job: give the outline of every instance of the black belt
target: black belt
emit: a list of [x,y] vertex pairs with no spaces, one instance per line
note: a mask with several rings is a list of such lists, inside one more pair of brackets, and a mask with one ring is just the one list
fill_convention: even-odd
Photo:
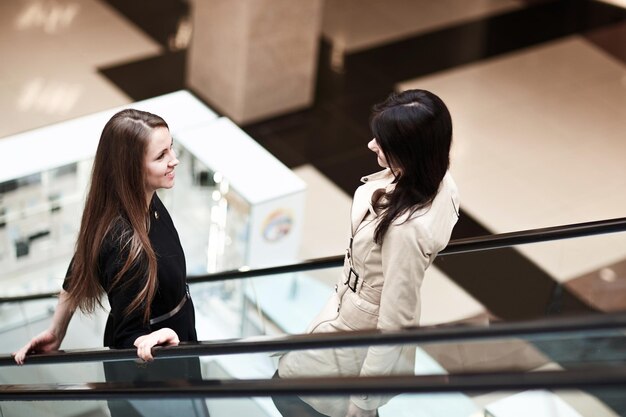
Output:
[[164,314],[154,318],[150,319],[149,324],[152,325],[157,324],[166,320],[172,317],[178,313],[182,309],[186,302],[190,297],[188,285],[186,285],[186,290],[184,295],[182,299],[174,309]]

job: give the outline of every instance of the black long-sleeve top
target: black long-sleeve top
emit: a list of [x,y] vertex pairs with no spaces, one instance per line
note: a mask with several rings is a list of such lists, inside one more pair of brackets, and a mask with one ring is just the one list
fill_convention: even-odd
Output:
[[[132,348],[135,340],[139,337],[168,326],[175,331],[181,341],[197,341],[193,303],[190,296],[180,310],[171,317],[158,323],[152,324],[143,321],[144,308],[139,308],[127,315],[125,311],[145,283],[143,276],[139,279],[130,279],[136,272],[136,268],[131,268],[114,288],[110,288],[113,279],[123,266],[128,255],[128,248],[122,248],[120,244],[120,235],[129,231],[129,225],[119,221],[105,238],[100,252],[98,266],[100,283],[107,293],[110,306],[110,312],[107,322],[104,337],[104,346],[115,348]],[[167,314],[177,307],[183,298],[187,296],[185,258],[178,234],[168,212],[155,193],[150,206],[150,221],[149,238],[157,258],[157,290],[151,305],[151,319]]]

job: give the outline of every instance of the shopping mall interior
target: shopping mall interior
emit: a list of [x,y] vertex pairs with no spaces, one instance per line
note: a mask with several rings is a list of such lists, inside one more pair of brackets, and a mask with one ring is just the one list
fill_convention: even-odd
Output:
[[[91,163],[80,147],[98,140],[104,116],[124,107],[163,109],[181,158],[181,173],[175,188],[162,194],[181,233],[190,275],[272,266],[343,255],[348,244],[352,196],[362,177],[381,169],[367,145],[372,136],[368,122],[372,107],[393,92],[425,88],[441,97],[452,113],[454,134],[450,170],[460,190],[461,211],[451,242],[523,231],[611,220],[624,226],[626,170],[626,3],[619,0],[314,0],[209,0],[3,0],[0,4],[0,110],[0,151],[8,161],[0,178],[0,260],[3,272],[1,299],[58,291],[72,251]],[[544,320],[610,317],[626,311],[626,235],[623,231],[562,239],[519,241],[503,247],[439,256],[428,270],[421,291],[421,326],[440,330],[463,325],[478,329]],[[322,306],[340,271],[339,264],[303,272],[192,285],[200,341],[301,333]],[[416,372],[423,375],[512,372],[529,373],[625,367],[624,317],[618,330],[539,335],[462,341],[446,339],[418,345]],[[407,391],[379,409],[380,416],[626,416],[626,373],[621,372],[621,387],[544,385],[548,390],[527,390],[523,383],[505,388],[444,389],[428,395]],[[16,368],[1,362],[0,384],[104,383],[101,359],[76,367],[70,353],[65,364],[49,362]],[[55,299],[0,303],[1,355],[9,355],[49,323]],[[278,360],[265,350],[244,354],[201,357],[204,379],[270,380]],[[106,395],[72,403],[53,399],[33,402],[0,398],[0,415],[107,416]],[[280,416],[268,396],[224,400],[217,395],[203,400],[210,415]],[[93,317],[75,317],[63,349],[100,349],[106,311]],[[134,404],[137,415],[154,415],[154,408]],[[78,122],[94,127],[68,137]],[[262,225],[265,240],[254,241],[253,228]],[[272,247],[290,227],[293,239]],[[292,205],[289,211],[276,211],[277,204]],[[45,216],[35,210],[45,199]],[[45,139],[45,151],[31,144]]]

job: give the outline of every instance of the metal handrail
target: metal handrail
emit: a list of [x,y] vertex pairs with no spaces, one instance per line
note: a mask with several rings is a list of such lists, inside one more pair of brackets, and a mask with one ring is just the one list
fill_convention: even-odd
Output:
[[0,401],[44,401],[139,399],[227,398],[298,395],[317,395],[332,396],[358,394],[379,394],[421,393],[515,391],[534,389],[590,389],[626,389],[626,365],[616,366],[569,370],[525,372],[492,372],[468,374],[418,375],[363,377],[308,378],[233,380],[203,380],[193,381],[185,380],[117,382],[66,384],[0,385]]
[[[496,249],[525,244],[542,242],[626,231],[626,217],[534,229],[453,240],[437,256],[442,256],[486,250]],[[257,277],[341,266],[343,262],[343,256],[334,256],[303,261],[292,264],[256,269],[242,268],[234,270],[195,276],[190,276],[186,279],[191,283],[208,282]],[[10,297],[0,297],[0,303],[18,302],[57,297],[59,292],[44,293]]]
[[[288,351],[310,349],[401,344],[411,344],[489,339],[511,337],[527,337],[535,335],[572,333],[581,331],[594,332],[618,331],[621,336],[626,328],[626,313],[588,315],[577,317],[559,317],[510,323],[506,322],[493,323],[486,327],[461,325],[441,327],[415,327],[392,331],[378,330],[274,336],[262,336],[246,338],[188,343],[170,347],[154,347],[152,351],[155,358],[166,358],[208,356],[232,354]],[[113,361],[137,359],[136,349],[83,349],[28,355],[25,364],[50,364],[105,361]],[[12,356],[0,356],[0,366],[16,366]]]

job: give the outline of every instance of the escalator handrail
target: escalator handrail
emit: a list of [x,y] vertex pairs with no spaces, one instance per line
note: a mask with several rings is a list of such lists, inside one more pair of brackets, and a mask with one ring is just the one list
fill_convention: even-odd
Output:
[[360,394],[380,394],[464,392],[468,393],[502,391],[514,392],[535,389],[576,389],[580,390],[617,389],[623,390],[626,386],[626,365],[532,372],[494,372],[434,375],[406,375],[359,377],[222,380],[190,381],[186,380],[158,381],[111,382],[63,384],[0,385],[0,401],[44,401],[138,399],[228,398],[259,397],[282,395],[326,395],[330,396]]
[[[448,255],[503,248],[517,245],[542,242],[626,231],[626,218],[615,218],[603,220],[542,228],[453,240],[448,245],[438,256]],[[292,264],[254,269],[244,267],[236,270],[186,277],[189,283],[208,282],[257,277],[341,266],[343,262],[343,255],[313,259]],[[58,297],[58,292],[42,293],[11,297],[0,297],[0,303],[19,302]]]
[[[610,313],[568,317],[558,317],[524,321],[492,323],[488,327],[463,325],[436,327],[416,327],[393,331],[376,330],[332,333],[305,334],[274,336],[261,336],[238,339],[231,339],[182,344],[178,346],[166,347],[155,347],[152,351],[155,358],[165,358],[207,356],[233,354],[287,351],[309,349],[399,344],[411,344],[492,339],[496,338],[533,336],[558,333],[559,334],[584,331],[593,332],[619,331],[623,333],[626,328],[626,313]],[[108,361],[137,359],[136,349],[108,349],[104,348],[60,351],[42,354],[35,354],[27,357],[26,364],[51,364],[85,362]],[[0,356],[0,366],[17,366],[10,355]]]

